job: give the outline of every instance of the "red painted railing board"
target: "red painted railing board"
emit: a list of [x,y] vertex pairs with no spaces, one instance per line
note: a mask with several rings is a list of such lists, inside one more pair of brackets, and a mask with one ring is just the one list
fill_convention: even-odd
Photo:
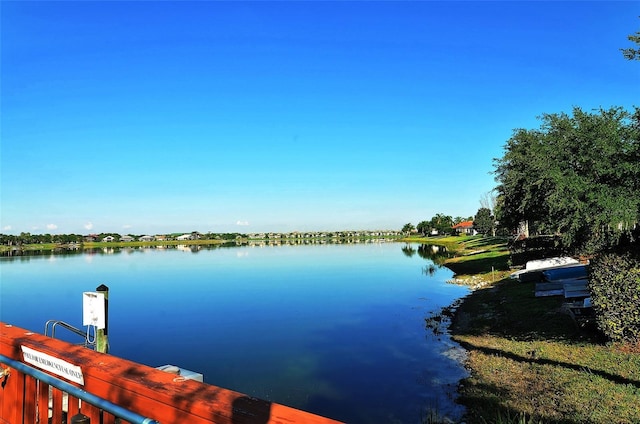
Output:
[[49,387],[46,383],[40,382],[37,389],[37,417],[42,417],[42,420],[38,421],[43,424],[48,416],[49,389]]
[[[164,424],[187,422],[191,424],[264,424],[285,424],[300,423],[321,424],[338,423],[336,421],[282,405],[249,397],[237,392],[183,378],[140,364],[57,340],[0,322],[0,353],[15,360],[23,361],[21,346],[25,346],[81,367],[84,377],[84,390],[144,416],[150,417]],[[9,386],[16,390],[15,379],[10,375],[11,384],[3,390],[3,401],[0,418],[15,424],[16,409],[23,407],[17,404],[7,407],[5,395]],[[83,402],[81,412],[88,416]],[[86,407],[87,411],[93,414],[93,409]]]
[[29,417],[29,419],[24,422],[35,422],[37,415],[37,382],[35,379],[25,376],[25,389],[24,394],[30,394],[30,396],[24,398],[25,407],[24,405],[24,417]]

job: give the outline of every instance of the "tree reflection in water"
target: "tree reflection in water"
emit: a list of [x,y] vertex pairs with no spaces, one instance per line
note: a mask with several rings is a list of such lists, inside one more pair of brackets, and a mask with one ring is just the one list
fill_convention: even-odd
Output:
[[434,244],[420,244],[416,250],[411,244],[407,244],[401,248],[404,255],[408,257],[412,257],[417,253],[421,258],[432,262],[423,268],[423,274],[433,277],[438,269],[442,267],[446,259],[451,257],[451,254],[446,247]]

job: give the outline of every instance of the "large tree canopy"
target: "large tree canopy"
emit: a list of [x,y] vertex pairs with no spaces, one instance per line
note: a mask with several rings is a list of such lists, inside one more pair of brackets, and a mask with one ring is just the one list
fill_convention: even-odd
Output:
[[590,250],[615,245],[623,235],[629,235],[640,219],[640,108],[631,114],[619,107],[590,113],[574,108],[572,117],[564,113],[542,115],[540,128],[532,130],[518,129],[506,143],[504,157],[494,160],[499,198],[497,212],[500,224],[514,229],[520,222],[528,221],[529,227],[540,233],[561,235],[566,246],[580,250]]

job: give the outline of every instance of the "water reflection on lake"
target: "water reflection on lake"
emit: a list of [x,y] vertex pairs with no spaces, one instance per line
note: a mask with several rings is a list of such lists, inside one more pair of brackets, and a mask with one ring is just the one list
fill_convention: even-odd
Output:
[[91,253],[0,258],[2,268],[0,320],[41,333],[47,320],[58,319],[80,326],[82,319],[82,291],[91,291],[104,282],[110,289],[109,331],[112,354],[153,366],[171,364],[202,373],[208,383],[352,423],[418,423],[429,407],[456,419],[462,411],[452,400],[458,380],[466,375],[456,358],[460,351],[445,334],[434,334],[425,327],[425,318],[468,292],[466,288],[445,283],[453,273],[437,266],[436,249],[426,245],[410,245],[399,243],[369,243],[351,245],[261,246],[99,250]]

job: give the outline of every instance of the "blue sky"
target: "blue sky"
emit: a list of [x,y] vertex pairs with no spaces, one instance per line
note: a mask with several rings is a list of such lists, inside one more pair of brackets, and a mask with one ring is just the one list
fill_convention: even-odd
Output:
[[471,217],[479,209],[481,197],[495,186],[492,159],[502,156],[502,147],[516,128],[538,128],[541,113],[570,112],[575,105],[585,109],[640,106],[640,63],[625,60],[618,49],[632,46],[626,37],[640,28],[640,2],[407,1],[187,2],[63,2],[1,1],[1,233],[160,233],[190,231],[235,232],[370,229],[400,229],[406,222],[416,224],[437,214]]

